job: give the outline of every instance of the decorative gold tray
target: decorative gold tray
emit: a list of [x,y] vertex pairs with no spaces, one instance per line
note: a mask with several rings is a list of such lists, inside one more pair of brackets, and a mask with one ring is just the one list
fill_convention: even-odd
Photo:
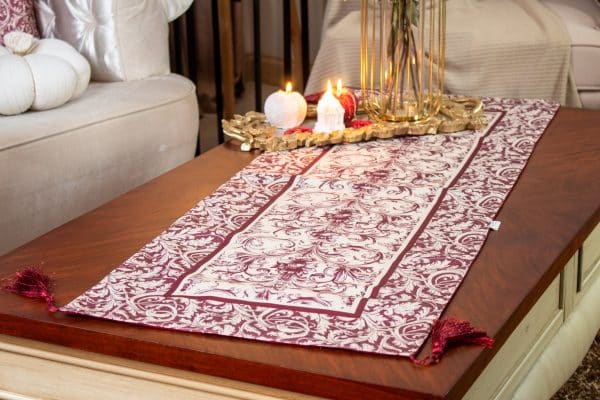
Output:
[[[290,150],[302,147],[321,146],[344,143],[353,143],[375,139],[387,139],[392,137],[409,135],[416,136],[431,134],[457,132],[463,130],[470,130],[481,129],[487,125],[483,112],[483,105],[480,99],[471,97],[458,96],[450,98],[443,98],[439,114],[424,121],[410,122],[379,122],[375,121],[369,125],[355,128],[347,128],[342,131],[335,131],[330,133],[310,132],[300,132],[288,134],[278,133],[276,128],[267,123],[265,115],[259,112],[251,111],[243,115],[235,115],[232,120],[222,120],[224,134],[241,142],[240,150],[249,151],[256,148],[265,151],[275,151]],[[314,110],[309,109],[309,117],[314,115]]]

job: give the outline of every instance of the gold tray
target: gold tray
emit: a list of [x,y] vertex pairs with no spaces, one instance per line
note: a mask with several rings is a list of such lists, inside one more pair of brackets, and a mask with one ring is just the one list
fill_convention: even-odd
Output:
[[[426,120],[413,122],[390,122],[374,121],[369,125],[356,128],[348,128],[330,133],[310,132],[302,132],[287,134],[282,134],[267,122],[264,114],[252,110],[244,115],[234,115],[234,119],[222,121],[224,134],[241,142],[240,148],[244,151],[255,149],[266,151],[274,151],[291,150],[302,147],[322,146],[345,143],[353,143],[377,139],[387,139],[399,136],[418,136],[481,129],[487,125],[483,112],[483,105],[480,99],[471,97],[457,96],[452,98],[444,97],[438,114]],[[309,105],[308,113],[308,119],[314,118],[316,114],[315,105]],[[367,117],[359,113],[358,117]],[[309,126],[310,122],[304,125]]]

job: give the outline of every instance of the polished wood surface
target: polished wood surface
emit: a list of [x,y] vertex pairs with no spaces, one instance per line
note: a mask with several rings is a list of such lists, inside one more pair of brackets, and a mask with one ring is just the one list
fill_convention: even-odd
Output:
[[[452,349],[438,365],[428,368],[416,367],[407,358],[373,355],[348,351],[274,344],[216,336],[168,331],[82,317],[48,313],[43,303],[0,292],[0,333],[146,362],[320,396],[341,399],[460,398],[518,323],[555,277],[600,219],[600,112],[571,109],[561,109],[540,141],[528,165],[498,216],[503,225],[498,232],[491,232],[485,246],[444,314],[468,320],[496,338],[496,348],[489,350],[473,346]],[[55,295],[60,306],[83,292],[167,227],[173,221],[258,155],[240,152],[232,145],[226,144],[204,154],[200,157],[65,225],[0,258],[0,277],[8,276],[23,266],[41,264],[56,279]]]

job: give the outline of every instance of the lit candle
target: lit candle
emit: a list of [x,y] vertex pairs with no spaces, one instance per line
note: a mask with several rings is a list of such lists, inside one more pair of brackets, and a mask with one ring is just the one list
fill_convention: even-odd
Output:
[[342,95],[343,89],[342,84],[342,80],[340,79],[338,79],[337,84],[336,97],[338,97],[338,98]]
[[343,107],[345,111],[344,118],[344,122],[345,126],[349,127],[356,114],[358,104],[358,100],[353,90],[344,88],[343,89],[342,80],[338,78],[337,84],[337,88],[335,96]]
[[264,111],[268,122],[273,126],[280,130],[284,130],[298,126],[305,120],[307,109],[307,104],[304,98],[300,93],[293,91],[291,82],[288,82],[285,91],[280,90],[271,94],[266,100],[264,106]]
[[345,110],[337,98],[333,95],[332,90],[331,81],[328,81],[327,90],[319,101],[317,107],[317,122],[314,128],[314,132],[322,132],[327,133],[344,129],[344,116]]

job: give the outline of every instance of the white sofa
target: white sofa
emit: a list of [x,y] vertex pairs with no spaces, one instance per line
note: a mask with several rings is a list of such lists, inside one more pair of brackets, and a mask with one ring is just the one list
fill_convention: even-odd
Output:
[[[46,111],[29,112],[15,116],[0,116],[0,255],[92,209],[194,157],[197,141],[199,117],[195,85],[191,81],[178,75],[155,73],[148,78],[115,82],[92,82],[82,96],[58,108]],[[161,18],[162,25],[157,25],[148,15],[156,2],[140,0],[140,8],[135,12],[162,34],[151,42],[138,25],[129,31],[140,36],[128,38],[145,44],[152,62],[165,66],[168,73],[168,21],[164,14]],[[142,67],[144,52],[133,54],[123,52],[119,61],[121,65],[129,64],[131,68]],[[82,2],[79,14],[82,19],[90,18]],[[60,23],[60,17],[51,22]]]

